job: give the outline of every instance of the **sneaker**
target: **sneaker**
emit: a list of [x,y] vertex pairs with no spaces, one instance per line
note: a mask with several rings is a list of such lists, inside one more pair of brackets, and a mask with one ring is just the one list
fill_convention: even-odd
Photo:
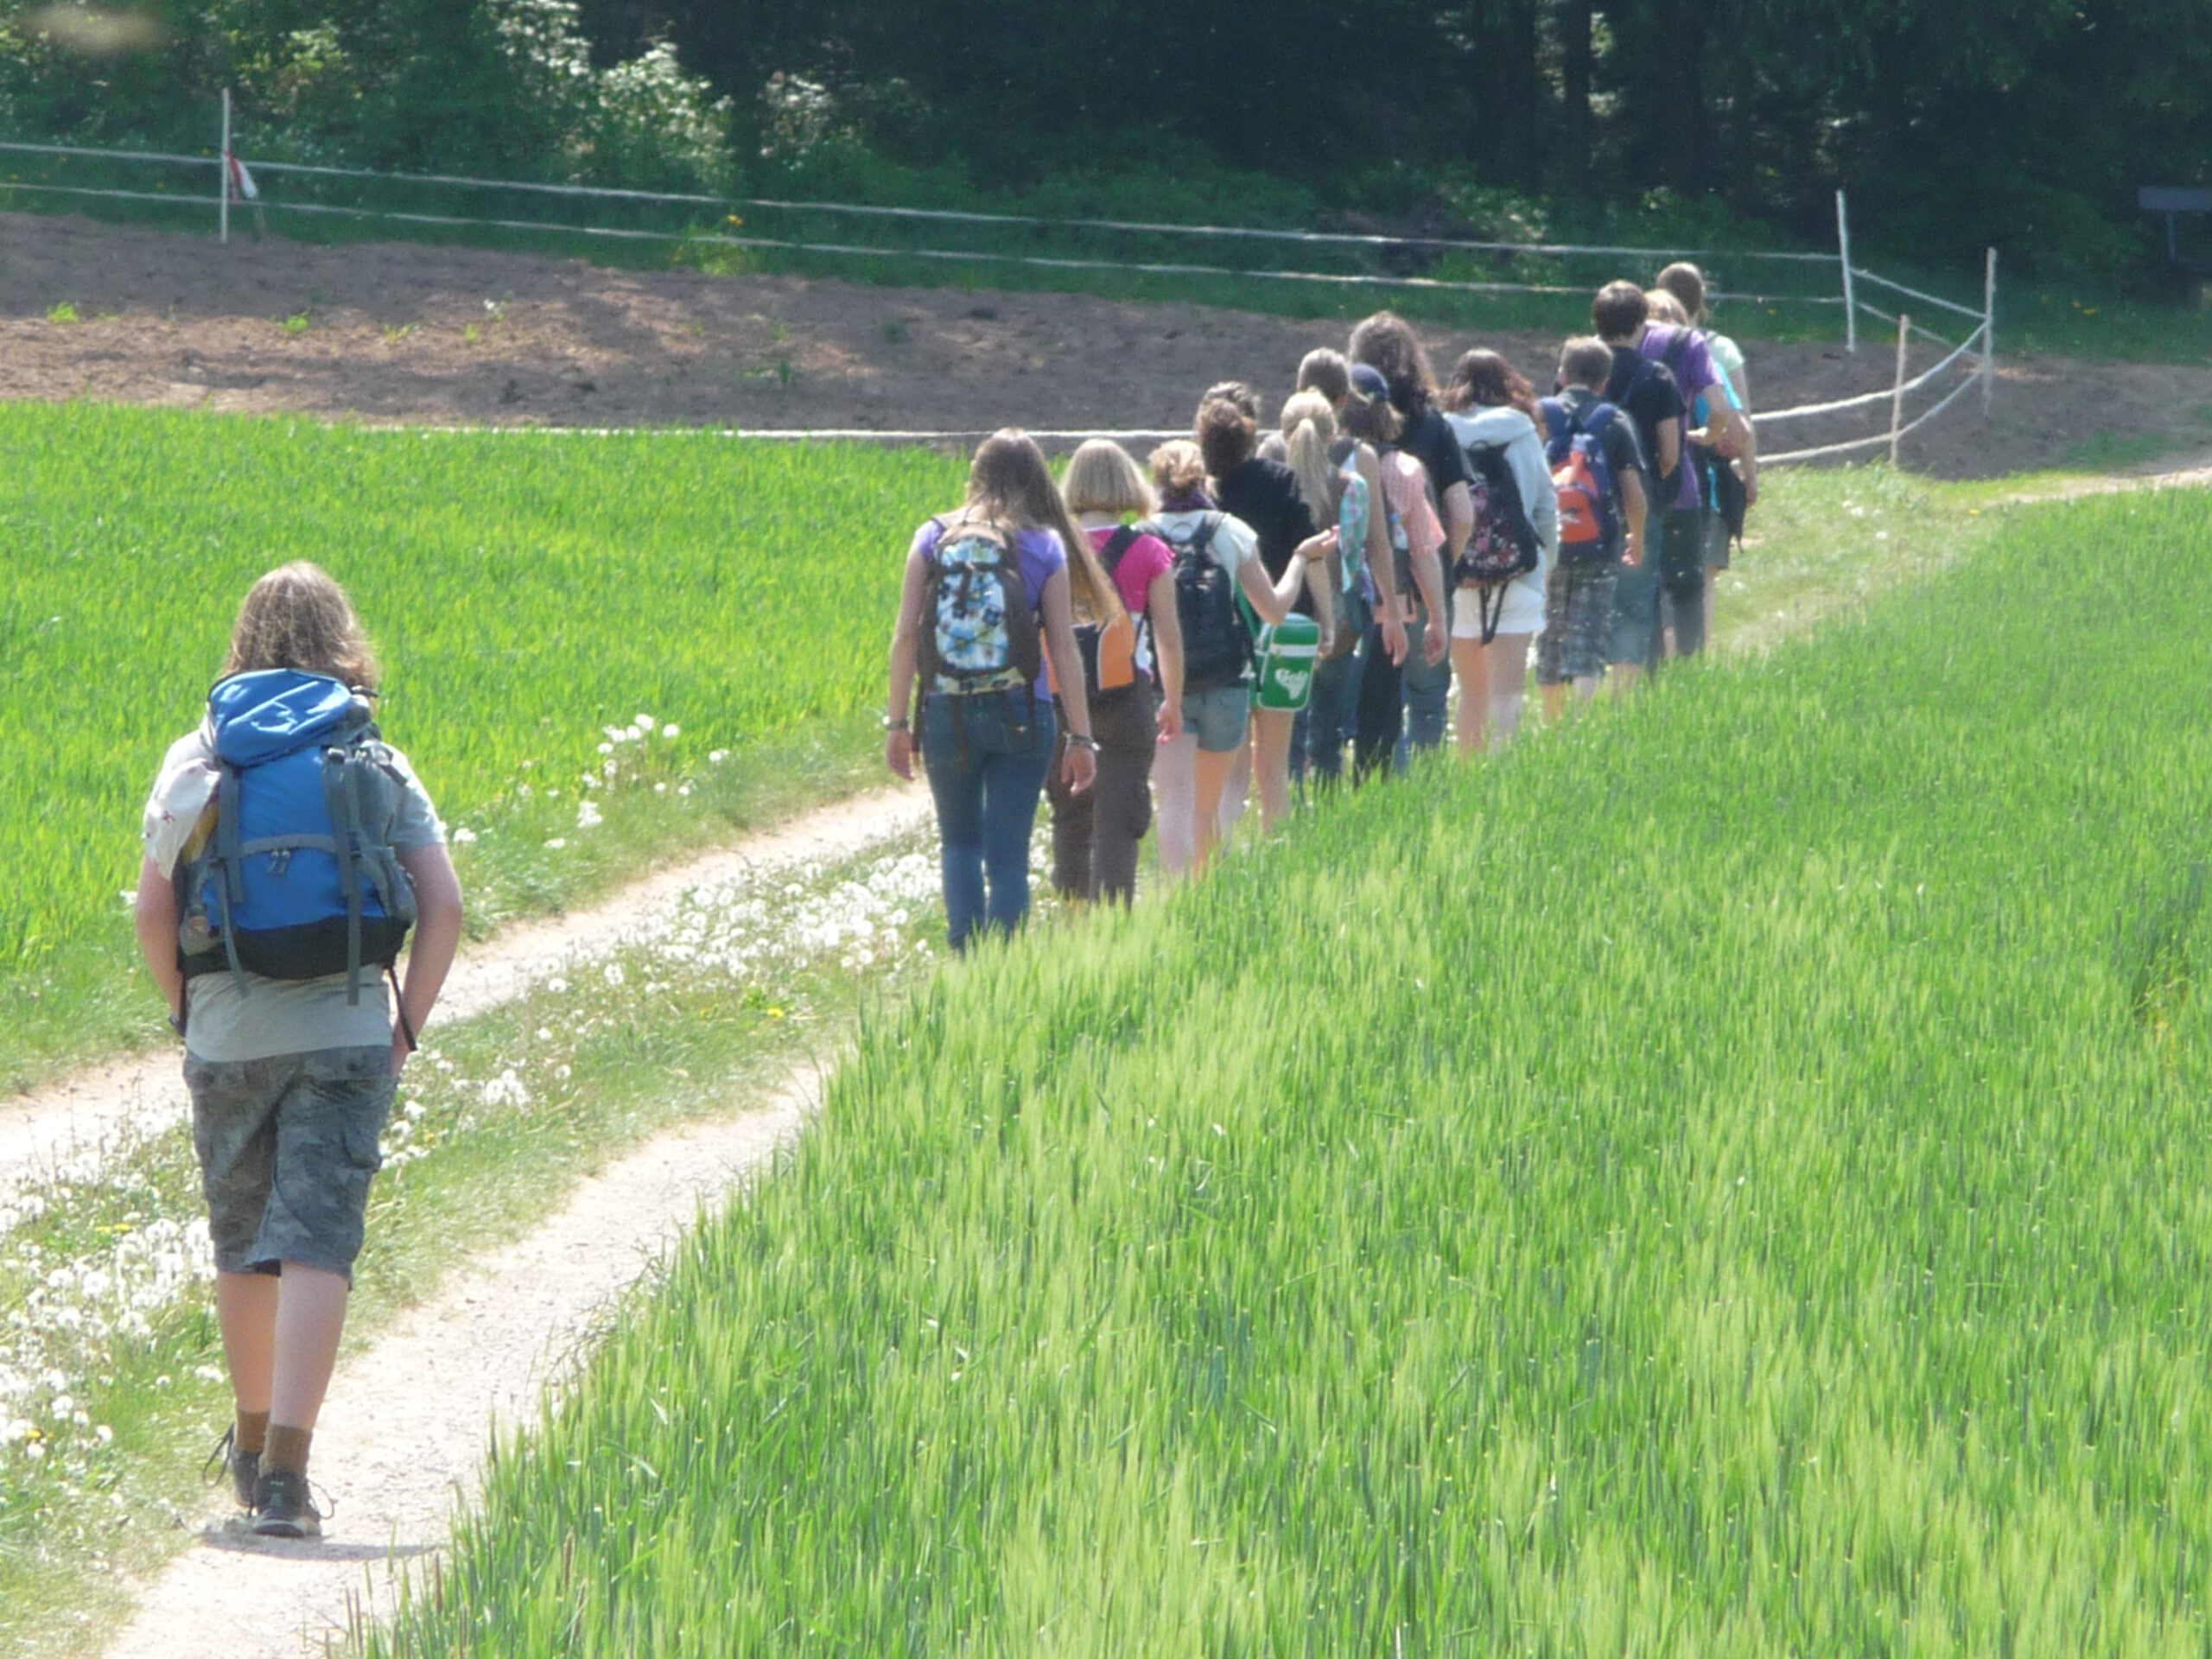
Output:
[[260,1536],[296,1539],[321,1537],[322,1516],[312,1502],[308,1478],[302,1472],[278,1468],[260,1472],[253,1496],[251,1531]]
[[235,1423],[226,1431],[204,1466],[203,1474],[211,1481],[219,1478],[217,1470],[227,1466],[237,1502],[240,1509],[252,1510],[259,1473],[260,1452],[241,1450],[237,1446]]

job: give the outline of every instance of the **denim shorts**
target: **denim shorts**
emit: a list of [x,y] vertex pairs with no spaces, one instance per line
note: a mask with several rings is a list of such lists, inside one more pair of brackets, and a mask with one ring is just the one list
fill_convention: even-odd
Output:
[[1211,753],[1234,753],[1243,742],[1248,731],[1251,691],[1247,683],[1240,682],[1228,686],[1198,691],[1185,691],[1181,709],[1185,729],[1195,735],[1199,750]]
[[288,1260],[350,1278],[363,1241],[365,1211],[372,1179],[380,1166],[379,1138],[396,1091],[389,1046],[337,1048],[242,1061],[208,1061],[188,1053],[183,1071],[193,1105],[194,1130],[217,1268],[224,1273],[276,1273]]

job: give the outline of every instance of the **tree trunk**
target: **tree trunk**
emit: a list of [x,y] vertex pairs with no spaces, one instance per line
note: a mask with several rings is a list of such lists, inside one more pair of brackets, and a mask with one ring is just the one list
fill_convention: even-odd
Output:
[[1562,143],[1560,152],[1567,183],[1578,186],[1586,182],[1592,173],[1592,150],[1595,136],[1592,106],[1594,0],[1566,0],[1561,10],[1561,38],[1563,59]]

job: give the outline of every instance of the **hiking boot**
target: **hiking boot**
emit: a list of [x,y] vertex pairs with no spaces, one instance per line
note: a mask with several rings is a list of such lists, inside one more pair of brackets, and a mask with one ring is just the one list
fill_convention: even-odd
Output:
[[303,1472],[282,1468],[265,1470],[259,1474],[253,1497],[251,1530],[257,1535],[289,1539],[318,1538],[321,1535],[321,1515],[312,1501],[308,1480]]
[[217,1469],[226,1466],[231,1478],[237,1503],[241,1509],[252,1510],[259,1475],[260,1452],[240,1450],[236,1444],[236,1424],[232,1425],[219,1441],[203,1469],[203,1475],[211,1481],[218,1478]]

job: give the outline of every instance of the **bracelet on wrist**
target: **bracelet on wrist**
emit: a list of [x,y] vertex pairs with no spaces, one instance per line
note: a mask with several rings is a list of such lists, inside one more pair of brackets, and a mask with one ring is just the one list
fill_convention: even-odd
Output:
[[1097,742],[1092,735],[1071,734],[1067,736],[1066,741],[1070,745],[1083,747],[1096,753],[1098,747]]
[[905,731],[909,729],[909,721],[903,717],[894,717],[887,715],[883,718],[883,726],[886,731]]

